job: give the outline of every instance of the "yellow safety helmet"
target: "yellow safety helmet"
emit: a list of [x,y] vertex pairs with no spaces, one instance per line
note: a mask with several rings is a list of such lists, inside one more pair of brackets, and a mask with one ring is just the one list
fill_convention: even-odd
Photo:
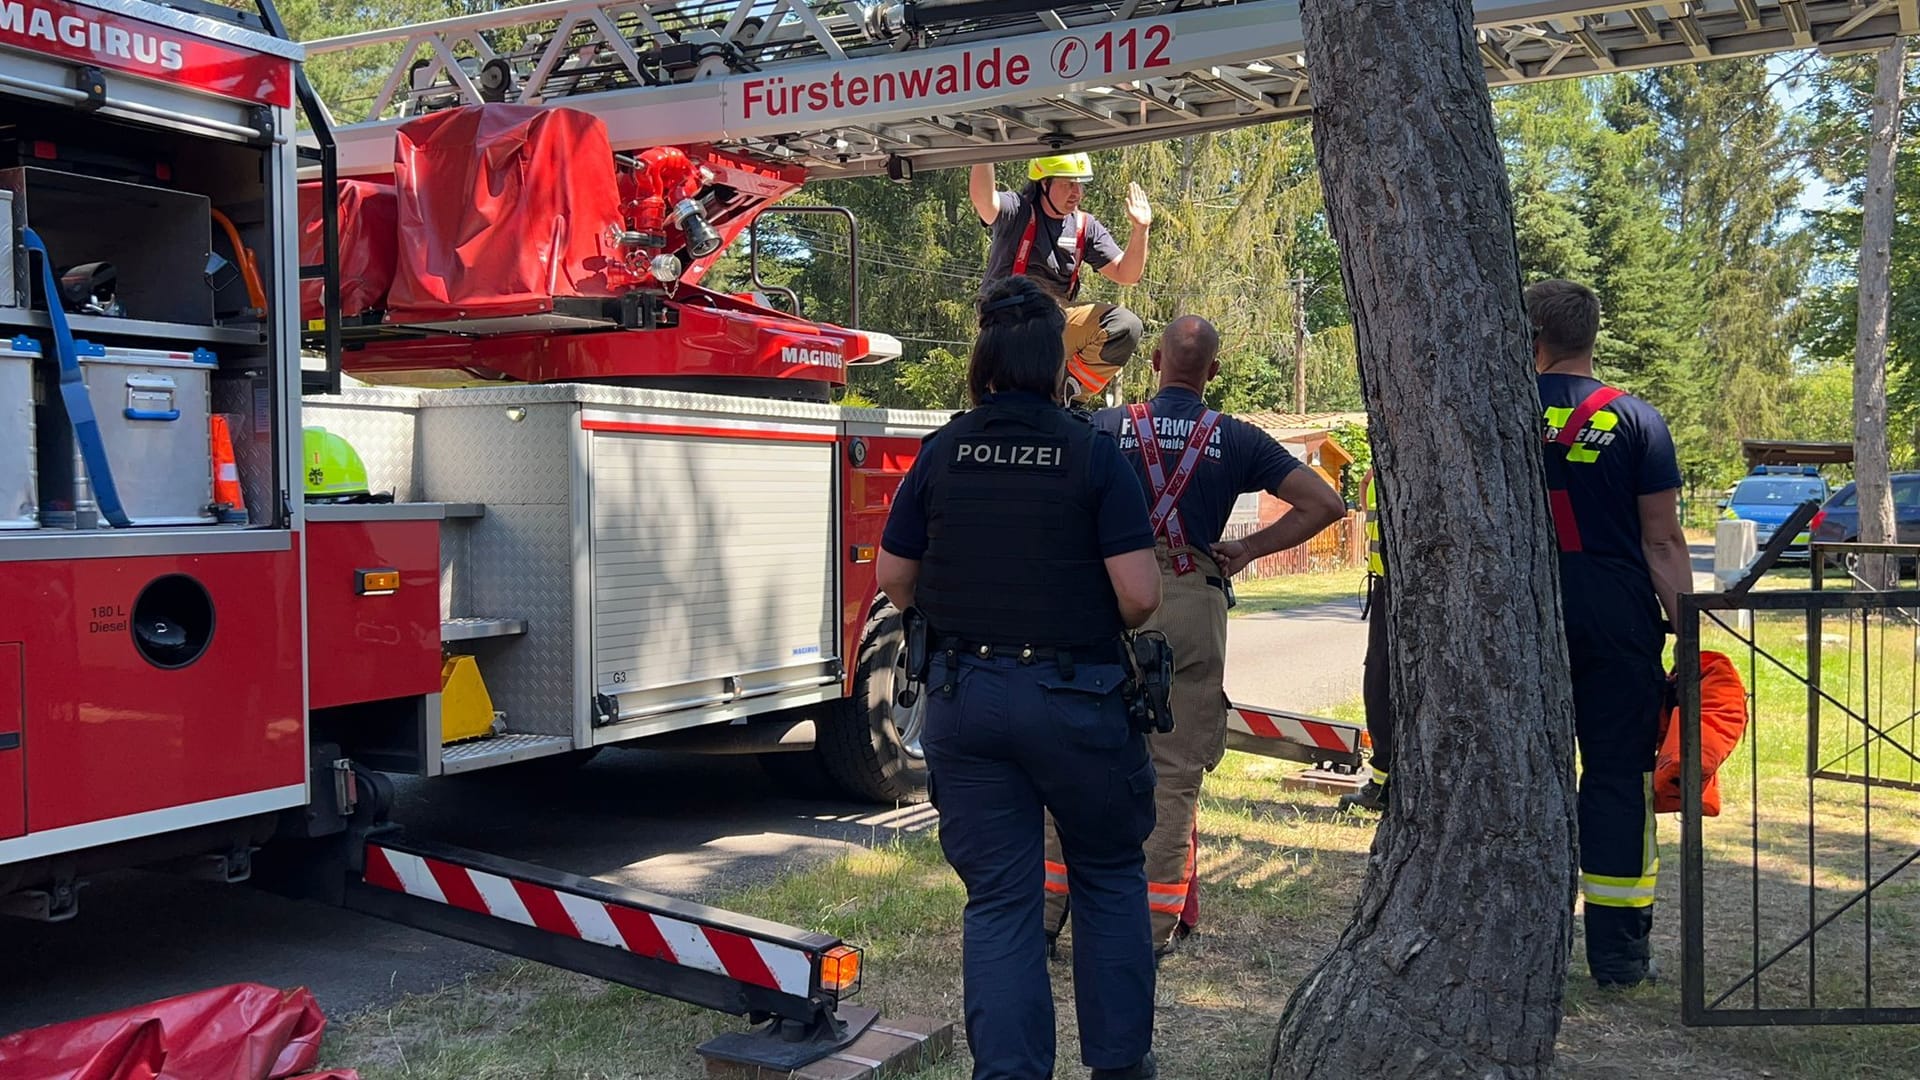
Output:
[[303,429],[303,460],[306,498],[311,501],[322,501],[348,496],[364,496],[369,494],[368,480],[362,460],[348,441],[322,427],[308,426]]
[[1029,178],[1036,181],[1055,177],[1084,182],[1094,178],[1089,155],[1085,153],[1074,153],[1037,158],[1029,162]]

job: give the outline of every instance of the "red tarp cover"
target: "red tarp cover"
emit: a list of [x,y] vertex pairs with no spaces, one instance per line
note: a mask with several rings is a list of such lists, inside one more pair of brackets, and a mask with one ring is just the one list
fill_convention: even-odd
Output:
[[[392,184],[342,178],[339,204],[341,309],[344,316],[356,316],[371,310],[384,308],[394,274],[397,241],[397,207]],[[324,257],[322,209],[318,181],[298,185],[298,206],[301,223],[299,256],[303,265],[319,265]],[[301,282],[301,317],[304,323],[323,318],[323,284],[316,279]]]
[[0,1077],[39,1080],[359,1080],[354,1069],[308,1073],[318,1059],[326,1019],[305,987],[286,992],[259,984],[237,984],[206,990],[116,1012],[22,1032],[0,1040]]
[[590,114],[565,108],[486,103],[438,112],[407,122],[396,131],[395,176],[399,207],[399,257],[389,300],[388,322],[411,323],[508,316],[549,310],[553,296],[607,296],[622,290],[629,282],[612,234],[624,228],[613,153],[603,122]]

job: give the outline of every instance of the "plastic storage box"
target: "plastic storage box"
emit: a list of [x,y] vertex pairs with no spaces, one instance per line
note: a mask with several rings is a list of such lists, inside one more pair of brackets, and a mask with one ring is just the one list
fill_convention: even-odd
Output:
[[36,340],[23,336],[0,341],[0,530],[32,529],[38,526],[38,480],[36,462],[36,365],[42,352]]
[[[117,348],[76,340],[76,352],[101,435],[108,465],[122,508],[134,526],[214,524],[210,429],[211,375],[217,364],[216,355],[202,348],[189,352]],[[58,400],[57,383],[49,382],[44,393],[55,405],[42,413],[59,421],[43,424],[53,437],[41,439],[45,500],[59,512],[42,511],[43,522],[81,528],[106,527],[81,451]],[[50,381],[59,374],[48,365]]]

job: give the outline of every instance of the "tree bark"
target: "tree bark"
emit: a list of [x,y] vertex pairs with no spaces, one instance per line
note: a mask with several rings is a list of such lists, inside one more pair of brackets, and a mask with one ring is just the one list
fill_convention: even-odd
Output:
[[1397,733],[1390,806],[1378,830],[1354,918],[1335,948],[1297,988],[1275,1034],[1267,1076],[1271,1078],[1537,1077],[1551,1070],[1571,945],[1576,881],[1571,701],[1554,537],[1544,492],[1540,402],[1530,363],[1511,201],[1472,24],[1470,0],[1307,0],[1302,11],[1319,169],[1353,318],[1381,498],[1389,580],[1418,583],[1390,591]]
[[[1897,38],[1879,54],[1875,93],[1872,106],[1867,183],[1863,197],[1862,234],[1857,277],[1858,303],[1853,407],[1855,472],[1860,520],[1860,540],[1866,543],[1892,543],[1895,537],[1895,515],[1889,478],[1890,460],[1887,426],[1887,353],[1888,339],[1890,246],[1895,206],[1894,163],[1898,150],[1906,60],[1905,38]],[[1896,565],[1893,559],[1869,557],[1861,561],[1861,578],[1874,589],[1891,589]]]

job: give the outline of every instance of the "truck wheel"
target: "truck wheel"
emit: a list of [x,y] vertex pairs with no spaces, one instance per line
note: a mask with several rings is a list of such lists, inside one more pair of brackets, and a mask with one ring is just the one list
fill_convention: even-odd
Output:
[[896,693],[906,685],[904,636],[901,615],[883,601],[877,605],[863,633],[850,698],[833,703],[824,714],[816,739],[820,760],[840,787],[853,798],[889,803],[923,801],[927,793],[927,768],[921,741],[926,710],[924,692],[911,708],[898,705]]

